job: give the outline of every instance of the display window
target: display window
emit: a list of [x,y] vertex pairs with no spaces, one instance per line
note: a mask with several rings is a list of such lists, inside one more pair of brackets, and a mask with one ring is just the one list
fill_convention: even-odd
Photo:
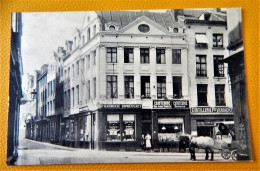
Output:
[[70,124],[69,120],[66,120],[66,126],[65,131],[66,135],[65,133],[65,138],[66,140],[70,140],[69,137],[70,133],[70,129],[68,128],[70,128]]
[[131,141],[135,140],[135,115],[133,114],[126,114],[124,115],[123,116],[123,141]]
[[135,114],[108,114],[107,117],[107,141],[134,141],[135,139]]
[[89,141],[89,136],[88,125],[88,121],[87,116],[85,116],[80,118],[79,119],[79,124],[78,122],[79,126],[79,141]]
[[115,114],[111,115],[107,115],[107,141],[119,141],[121,140],[120,129],[120,125],[119,114]]
[[184,133],[184,123],[183,118],[165,117],[158,117],[158,137],[159,141],[164,142],[168,142],[179,141],[179,139],[180,135]]

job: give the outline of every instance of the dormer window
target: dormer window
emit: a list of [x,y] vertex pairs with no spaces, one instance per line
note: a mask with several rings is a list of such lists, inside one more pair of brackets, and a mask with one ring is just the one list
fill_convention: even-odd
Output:
[[178,33],[178,28],[174,28],[173,31],[174,33]]
[[143,33],[146,33],[150,31],[150,27],[149,26],[145,24],[142,24],[138,26],[138,30]]
[[109,31],[115,31],[115,27],[116,26],[113,25],[109,26]]

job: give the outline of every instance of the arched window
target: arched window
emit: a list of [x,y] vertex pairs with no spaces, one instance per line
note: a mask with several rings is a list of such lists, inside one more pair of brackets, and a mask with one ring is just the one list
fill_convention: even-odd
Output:
[[109,30],[112,31],[116,30],[115,29],[115,26],[111,25],[110,27],[109,25]]

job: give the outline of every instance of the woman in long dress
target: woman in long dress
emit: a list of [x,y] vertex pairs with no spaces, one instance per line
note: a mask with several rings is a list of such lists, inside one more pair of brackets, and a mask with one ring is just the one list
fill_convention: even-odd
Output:
[[152,146],[151,145],[151,136],[148,132],[147,135],[145,137],[146,143],[146,147],[147,151],[151,151],[150,150]]

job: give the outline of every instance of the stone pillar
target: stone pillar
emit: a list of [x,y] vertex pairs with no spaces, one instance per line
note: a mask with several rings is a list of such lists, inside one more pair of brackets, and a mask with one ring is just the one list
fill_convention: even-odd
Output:
[[156,49],[155,47],[151,47],[150,50],[150,60],[151,76],[150,80],[151,84],[151,99],[156,99],[157,97],[157,83],[156,68]]

